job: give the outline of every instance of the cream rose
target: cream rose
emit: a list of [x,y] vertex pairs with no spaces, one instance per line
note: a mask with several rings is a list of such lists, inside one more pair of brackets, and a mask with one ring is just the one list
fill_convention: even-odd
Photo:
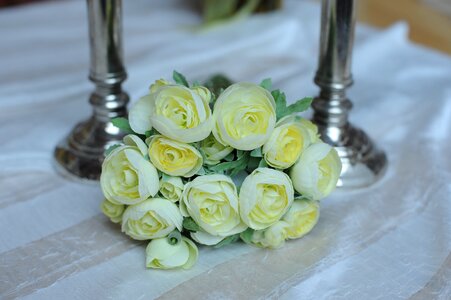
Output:
[[212,134],[210,136],[203,140],[200,145],[200,149],[203,153],[205,158],[204,163],[208,165],[215,165],[219,163],[221,159],[225,158],[228,155],[234,150],[232,147],[226,146],[223,145],[216,140]]
[[151,137],[146,141],[149,145],[149,158],[153,165],[159,170],[169,175],[174,176],[190,177],[197,173],[202,166],[203,162],[202,156],[197,149],[190,145],[185,143],[178,142],[160,135],[156,135]]
[[282,220],[288,223],[288,226],[286,230],[288,238],[292,239],[296,239],[301,237],[305,235],[310,232],[317,223],[320,215],[319,205],[317,201],[305,199],[305,198],[300,197],[295,199],[292,205],[286,214],[283,216]]
[[211,246],[215,245],[222,241],[222,240],[226,238],[227,237],[221,236],[212,235],[203,231],[198,231],[196,232],[191,232],[190,235],[193,240],[200,244]]
[[[304,128],[306,128],[310,138],[311,143],[316,143],[321,141],[320,138],[320,136],[318,132],[318,128],[315,124],[308,120],[304,118],[300,118],[300,121],[299,121]],[[295,117],[298,119],[299,119],[299,117]]]
[[205,87],[201,86],[195,86],[190,88],[193,92],[200,96],[205,103],[210,103],[212,99],[212,95],[209,89]]
[[180,200],[183,191],[184,185],[181,178],[179,177],[167,176],[163,176],[163,177],[160,181],[160,194],[165,198],[173,202],[176,202]]
[[290,169],[290,174],[295,190],[304,196],[313,200],[319,200],[327,196],[335,189],[341,170],[341,161],[335,149],[327,144],[320,142],[311,145],[305,149],[297,163]]
[[190,143],[200,141],[207,137],[211,132],[213,124],[209,105],[210,99],[204,98],[204,90],[200,97],[198,89],[192,90],[186,87],[179,85],[171,84],[160,86],[148,95],[143,97],[134,104],[130,110],[129,117],[130,126],[136,132],[142,134],[153,128],[163,135],[181,142]]
[[183,218],[177,205],[166,199],[158,198],[152,198],[138,204],[127,207],[123,215],[122,222],[122,231],[131,237],[138,240],[145,240],[164,237],[177,228],[180,232],[182,229]]
[[274,99],[270,93],[265,89],[257,85],[250,83],[238,83],[230,86],[220,95],[215,104],[213,112],[213,117],[215,121],[213,128],[213,133],[216,139],[221,143],[240,150],[251,150],[262,146],[269,138],[274,128],[276,120],[275,103]]
[[153,165],[143,157],[147,150],[147,146],[138,137],[131,135],[124,138],[126,144],[115,149],[106,157],[102,165],[102,170],[100,178],[101,188],[105,197],[111,202],[119,204],[125,204],[129,205],[138,203],[156,194],[159,188],[159,180],[157,171]]
[[277,222],[286,212],[292,203],[294,196],[294,190],[290,178],[283,172],[267,168],[258,168],[245,178],[241,187],[239,196],[240,210],[240,214],[243,221],[251,228],[257,230],[261,230],[266,228]]
[[171,269],[178,268],[189,269],[196,263],[198,256],[198,248],[191,240],[185,237],[182,237],[176,244],[172,244],[168,238],[163,238],[153,239],[146,248],[146,265],[148,268],[163,269]]
[[117,204],[110,201],[106,199],[104,199],[104,200],[101,204],[101,209],[104,214],[114,223],[120,223],[122,219],[122,215],[126,207],[122,204]]
[[157,80],[150,86],[149,91],[152,93],[154,93],[160,88],[167,85],[168,85],[172,84],[164,79],[160,79],[158,80]]
[[264,145],[262,149],[266,163],[271,166],[278,169],[285,169],[291,167],[299,158],[303,150],[312,143],[318,141],[316,126],[310,122],[297,116],[292,115],[283,118],[277,122],[276,126],[269,139]]
[[[228,177],[224,175],[205,175],[197,177],[192,181],[186,184],[182,197],[182,201],[180,207],[181,211],[184,216],[191,216],[196,223],[207,233],[216,237],[217,242],[221,240],[225,237],[239,233],[245,230],[248,227],[241,221],[239,213],[239,205],[237,191],[233,181]],[[209,242],[204,242],[201,235],[197,234],[192,237],[201,243],[211,243]]]
[[284,245],[287,238],[287,227],[290,225],[284,221],[278,221],[272,225],[264,230],[258,230],[253,233],[252,237],[250,242],[258,247],[276,249],[281,247]]

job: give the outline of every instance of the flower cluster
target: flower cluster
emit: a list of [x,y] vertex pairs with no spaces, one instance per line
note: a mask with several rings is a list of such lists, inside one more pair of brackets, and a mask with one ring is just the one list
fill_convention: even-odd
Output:
[[122,231],[133,239],[150,241],[146,249],[146,266],[150,268],[189,268],[196,262],[198,254],[196,243],[220,247],[240,239],[249,244],[266,248],[280,248],[286,240],[301,238],[314,227],[319,217],[319,200],[330,194],[335,187],[341,170],[341,163],[335,150],[320,140],[316,126],[309,121],[295,115],[310,106],[312,98],[305,98],[287,106],[284,94],[278,90],[271,90],[270,80],[265,80],[259,85],[248,83],[235,83],[217,93],[217,99],[210,89],[196,84],[190,86],[184,76],[174,71],[174,83],[161,79],[152,84],[147,95],[138,100],[131,109],[128,120],[122,118],[114,119],[112,124],[128,132],[122,144],[109,147],[102,167],[101,186],[105,199],[100,207],[113,223],[121,223]]

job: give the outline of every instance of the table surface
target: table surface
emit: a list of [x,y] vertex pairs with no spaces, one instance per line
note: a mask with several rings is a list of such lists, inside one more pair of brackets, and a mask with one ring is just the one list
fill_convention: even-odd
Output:
[[358,20],[379,27],[387,27],[398,21],[403,20],[409,24],[409,38],[413,41],[437,49],[446,53],[451,54],[451,0],[446,0],[359,0],[357,2]]
[[[199,261],[192,269],[181,271],[145,270],[144,244],[130,240],[100,212],[101,192],[97,184],[89,185],[64,179],[54,171],[52,153],[55,145],[79,121],[91,115],[87,99],[94,86],[87,80],[89,64],[85,2],[72,0],[6,9],[0,12],[0,198],[0,298],[51,299],[146,299],[158,297],[165,299],[261,299],[449,299],[451,295],[451,63],[451,57],[409,43],[407,24],[400,23],[381,31],[358,25],[353,60],[354,85],[348,93],[354,104],[351,121],[361,127],[387,152],[390,165],[383,179],[369,188],[358,190],[338,190],[321,203],[321,218],[314,230],[305,238],[288,242],[284,248],[274,251],[255,248],[239,243],[219,249],[201,247]],[[214,73],[223,72],[235,80],[256,82],[271,76],[275,86],[285,90],[289,99],[317,94],[318,90],[312,81],[317,62],[319,26],[319,6],[312,2],[288,0],[283,11],[200,31],[196,27],[200,19],[183,0],[151,1],[124,1],[124,20],[126,65],[129,77],[124,86],[133,100],[144,94],[152,80],[169,76],[175,68],[193,80],[202,80]]]

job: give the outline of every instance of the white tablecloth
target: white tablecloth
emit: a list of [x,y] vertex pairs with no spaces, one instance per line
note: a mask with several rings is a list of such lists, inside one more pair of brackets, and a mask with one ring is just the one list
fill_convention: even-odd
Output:
[[[308,299],[451,299],[451,57],[411,44],[407,39],[407,26],[398,24],[384,31],[376,31],[362,26],[358,27],[353,64],[355,83],[349,94],[355,105],[350,118],[368,133],[387,152],[390,165],[384,178],[372,187],[355,191],[338,191],[322,202],[320,222],[304,239],[288,242],[284,248],[276,251],[258,249],[239,243],[219,249],[200,248],[200,261],[189,271],[158,271],[145,269],[144,244],[128,239],[101,214],[99,207],[102,196],[98,186],[68,181],[55,173],[52,163],[52,151],[59,140],[80,120],[91,115],[87,99],[94,86],[87,80],[89,60],[85,1],[50,1],[47,3],[0,10],[0,298],[63,299],[148,299],[159,296],[166,299],[248,299],[261,298]],[[130,76],[124,85],[133,100],[144,94],[152,80],[169,76],[175,68],[193,80],[202,80],[215,72],[223,72],[236,80],[258,81],[271,76],[275,86],[285,90],[290,99],[317,94],[318,88],[311,82],[316,69],[319,27],[319,5],[297,0],[287,1],[282,12],[256,16],[246,20],[201,32],[191,30],[201,19],[185,1],[159,1],[136,0],[124,2],[124,18],[126,67]]]

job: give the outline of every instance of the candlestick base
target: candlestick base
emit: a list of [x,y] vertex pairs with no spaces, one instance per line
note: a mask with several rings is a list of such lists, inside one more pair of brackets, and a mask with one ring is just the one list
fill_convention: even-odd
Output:
[[[342,171],[336,186],[346,188],[360,188],[369,186],[378,180],[385,172],[387,165],[387,159],[385,153],[376,147],[375,145],[365,132],[360,129],[354,127],[348,123],[345,127],[341,128],[333,127],[323,127],[319,126],[319,131],[323,140],[335,147],[342,162]],[[338,135],[341,138],[337,139]]]
[[74,179],[81,179],[82,181],[91,180],[99,180],[101,171],[101,165],[103,161],[105,150],[112,145],[119,143],[122,139],[124,135],[121,131],[110,122],[103,122],[91,117],[90,119],[75,126],[69,135],[59,143],[55,149],[54,154],[57,170],[64,176]]

